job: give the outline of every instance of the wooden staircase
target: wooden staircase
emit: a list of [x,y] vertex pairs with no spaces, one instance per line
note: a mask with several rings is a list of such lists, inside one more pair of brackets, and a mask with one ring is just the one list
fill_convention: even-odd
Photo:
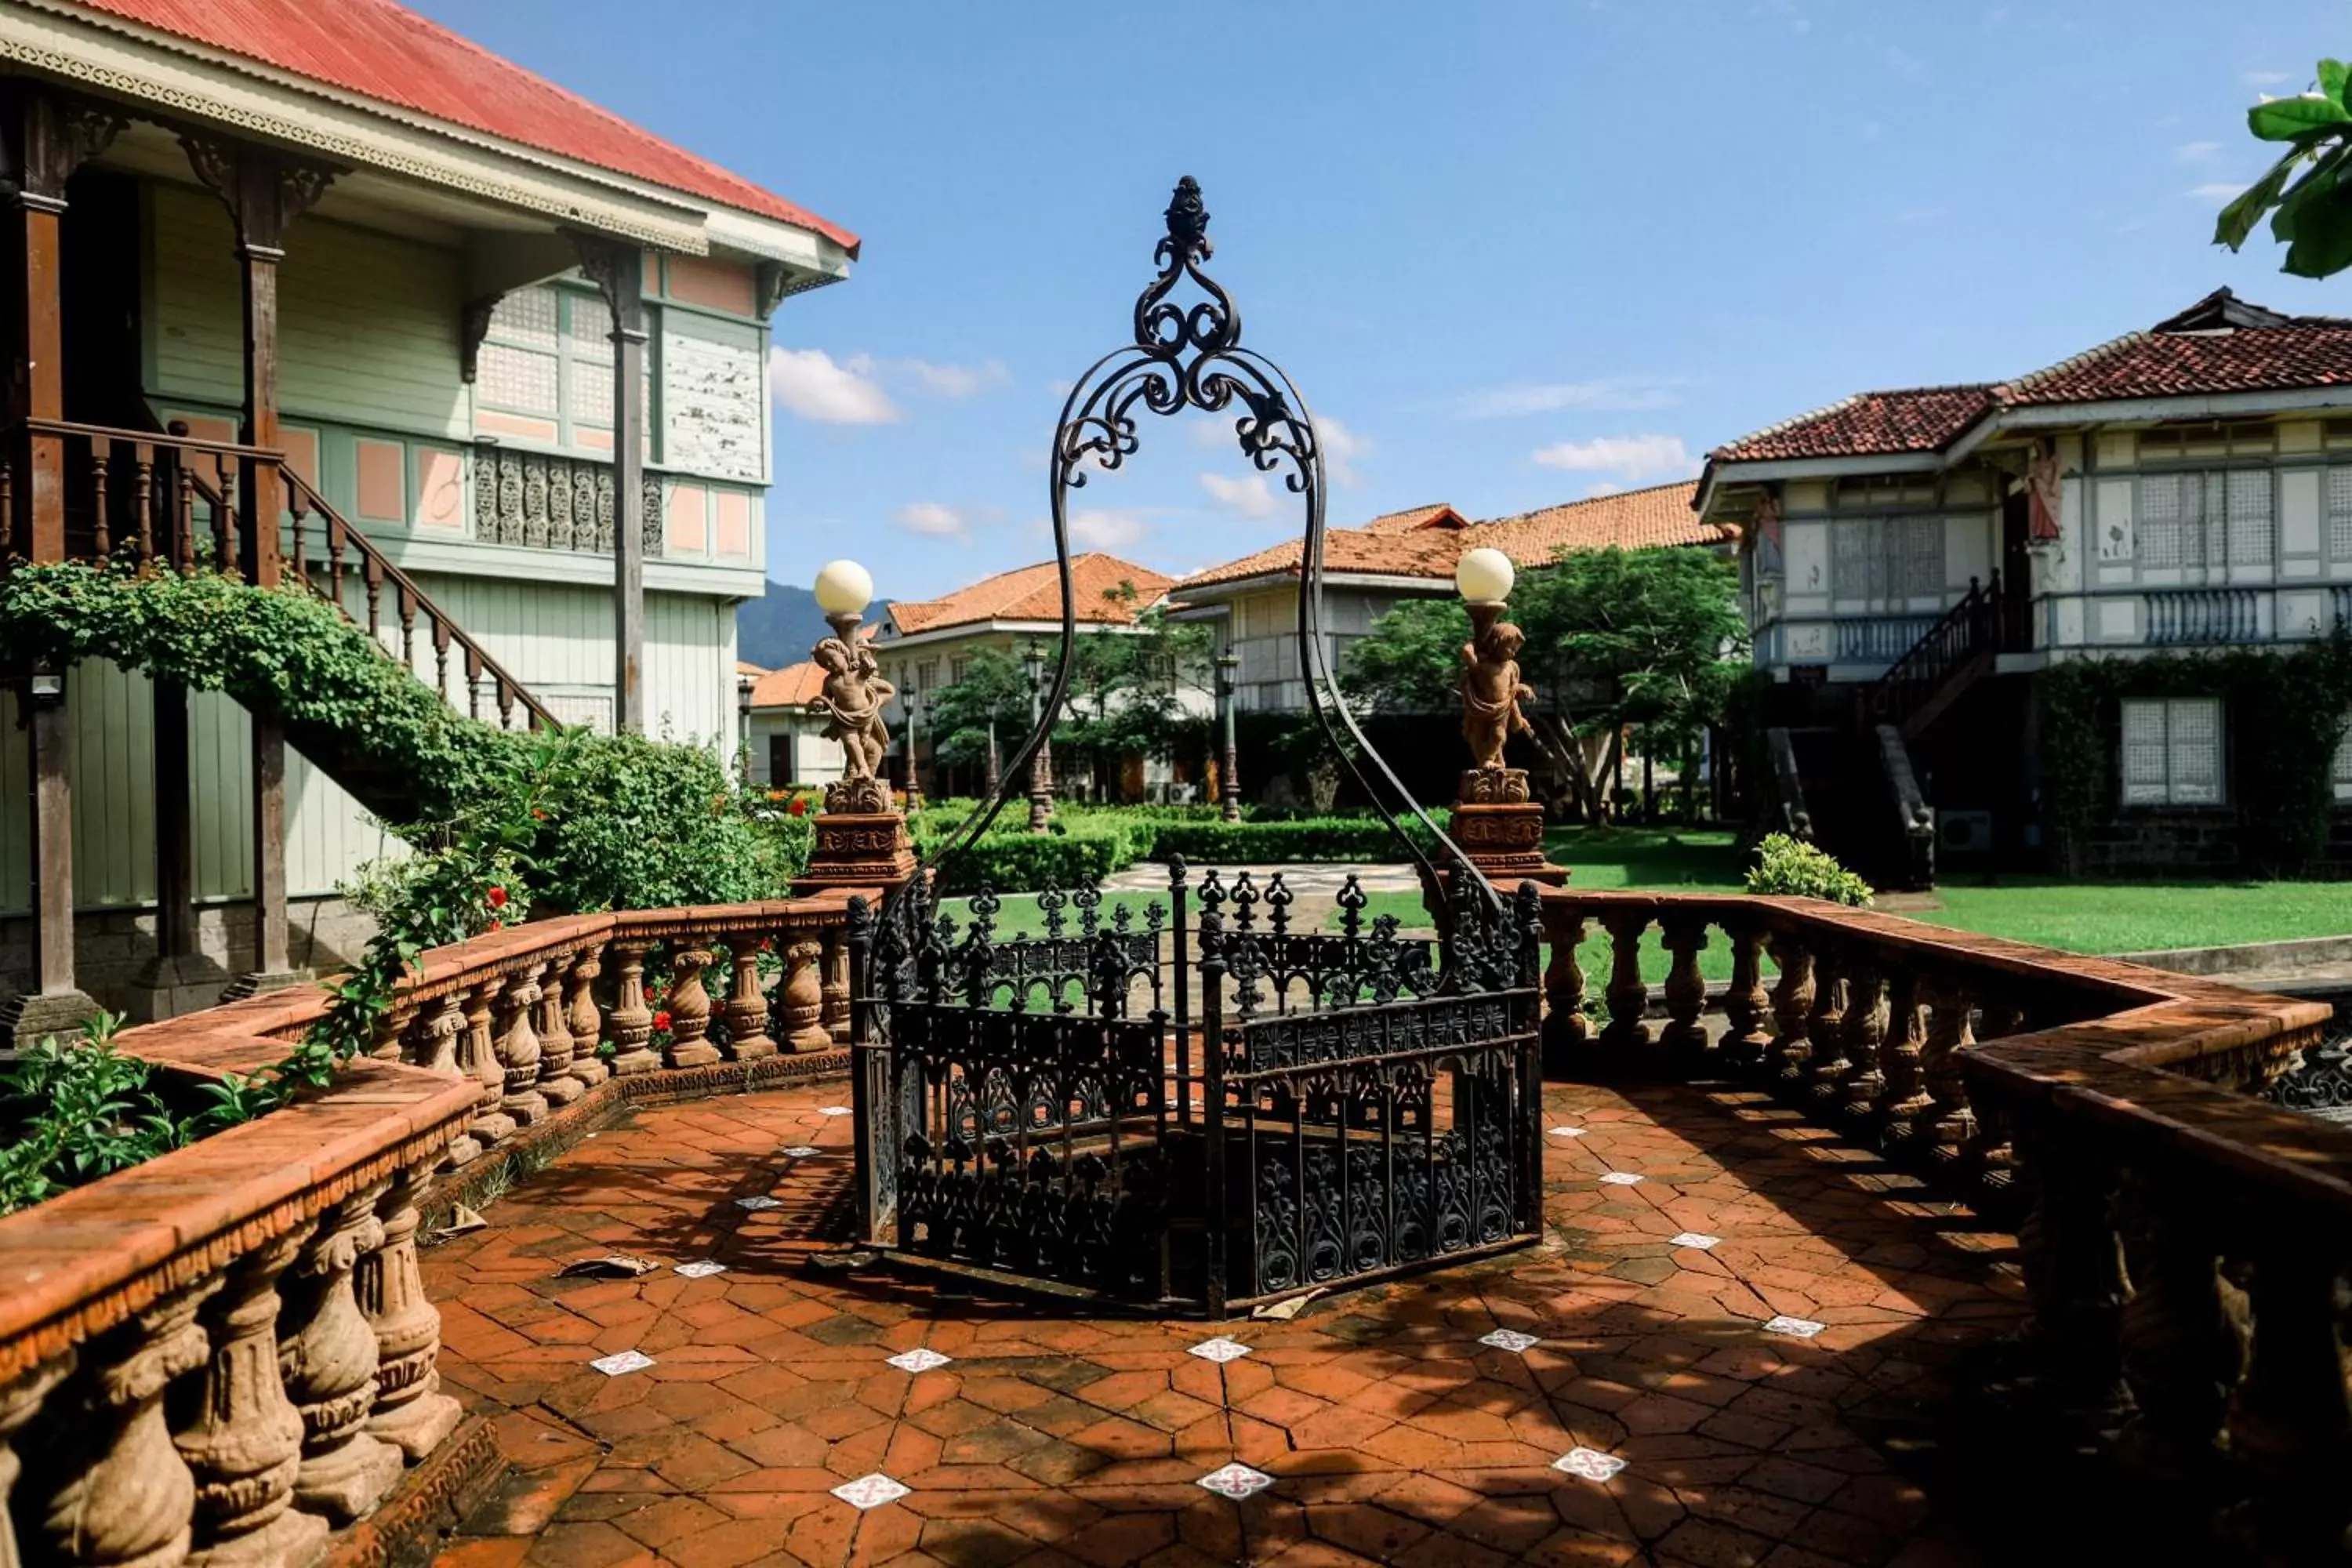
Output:
[[[189,437],[183,426],[161,432],[30,419],[22,427],[26,438],[57,442],[64,448],[67,558],[128,562],[144,571],[224,571],[254,584],[293,584],[331,605],[386,658],[428,686],[452,709],[507,729],[553,729],[559,722],[544,704],[376,546],[286,464],[282,452]],[[391,822],[414,820],[417,795],[415,778],[369,761],[339,730],[288,721],[287,740],[372,813]],[[282,500],[275,518],[257,519],[252,495],[271,489]],[[12,516],[10,467],[0,462],[0,517]],[[30,555],[24,541],[11,541],[13,555]],[[275,485],[255,483],[265,473]]]
[[1862,715],[1865,723],[1892,724],[1906,742],[1914,742],[1979,681],[1993,672],[2001,645],[2001,581],[1997,570],[1986,584],[1971,578],[1969,593],[1942,616],[1862,695]]

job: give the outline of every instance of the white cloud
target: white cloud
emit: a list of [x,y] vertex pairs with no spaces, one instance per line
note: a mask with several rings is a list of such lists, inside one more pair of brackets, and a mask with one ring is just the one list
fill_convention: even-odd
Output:
[[2189,197],[2219,208],[2236,199],[2247,188],[2242,184],[2225,182],[2200,184],[2183,194]]
[[969,538],[969,521],[961,510],[937,502],[914,502],[900,508],[894,516],[894,521],[906,531],[929,537],[962,540]]
[[1672,405],[1676,401],[1666,382],[1628,378],[1608,378],[1575,382],[1512,384],[1466,395],[1459,401],[1456,416],[1474,419],[1512,417],[1571,410],[1617,412],[1651,410]]
[[2260,89],[2287,85],[2297,80],[2297,73],[2290,70],[2263,70],[2256,69],[2242,72],[2242,79],[2249,85]]
[[919,359],[894,362],[892,369],[910,378],[921,389],[935,395],[960,400],[1010,381],[1008,369],[1000,362],[992,359],[976,366],[933,363]]
[[1214,472],[1202,472],[1199,477],[1201,485],[1219,503],[1250,520],[1261,521],[1273,517],[1280,507],[1263,473],[1253,473],[1244,478],[1234,478]]
[[2221,149],[2221,143],[2212,141],[2198,141],[2181,144],[2175,149],[2174,154],[2176,162],[2186,164],[2201,164],[2212,163]]
[[1355,461],[1370,455],[1375,447],[1370,437],[1358,435],[1336,417],[1325,416],[1318,418],[1316,427],[1321,439],[1327,472],[1337,484],[1352,488],[1359,482],[1359,476],[1353,465]]
[[1601,481],[1592,484],[1587,490],[1585,499],[1593,499],[1623,492],[1626,487],[1617,483],[1607,481]]
[[1601,473],[1629,484],[1668,479],[1693,475],[1699,466],[1678,436],[1652,434],[1628,437],[1604,437],[1583,442],[1565,441],[1537,449],[1531,456],[1538,465],[1572,471]]
[[794,350],[779,345],[771,352],[770,384],[774,400],[791,414],[811,421],[841,424],[879,424],[898,421],[900,412],[873,377],[874,364],[870,357],[857,354],[840,363],[821,349]]
[[1109,509],[1091,509],[1076,511],[1070,516],[1068,525],[1073,543],[1088,548],[1116,550],[1129,547],[1140,542],[1148,531],[1147,525],[1140,515],[1133,511]]

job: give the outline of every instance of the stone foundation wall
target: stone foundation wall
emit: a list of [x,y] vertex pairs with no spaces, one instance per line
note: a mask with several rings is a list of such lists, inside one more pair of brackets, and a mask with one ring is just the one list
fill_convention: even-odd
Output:
[[[152,907],[85,911],[76,917],[77,984],[101,1005],[139,1022],[190,1011],[217,1001],[217,987],[255,967],[254,909],[250,901],[202,906],[196,911],[198,952],[206,962],[175,1003],[156,1000],[152,966],[157,954],[155,910]],[[289,900],[289,958],[297,972],[324,973],[348,964],[375,933],[375,921],[339,897]],[[0,919],[0,996],[29,987],[33,971],[33,922],[28,915]]]
[[2095,878],[2206,877],[2242,874],[2244,869],[2240,814],[2231,809],[2169,811],[2149,808],[2123,813],[2093,824],[2072,836],[2073,870],[2078,875]]

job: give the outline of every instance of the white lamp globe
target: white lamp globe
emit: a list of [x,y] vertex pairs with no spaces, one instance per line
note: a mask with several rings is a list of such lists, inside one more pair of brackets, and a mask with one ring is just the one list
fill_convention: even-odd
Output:
[[1458,560],[1455,574],[1456,586],[1465,601],[1475,604],[1498,604],[1507,600],[1515,582],[1515,567],[1506,552],[1491,547],[1477,547],[1464,552]]
[[819,607],[830,615],[847,616],[861,614],[873,598],[873,582],[869,571],[855,561],[840,558],[827,563],[818,572],[814,584],[814,595]]

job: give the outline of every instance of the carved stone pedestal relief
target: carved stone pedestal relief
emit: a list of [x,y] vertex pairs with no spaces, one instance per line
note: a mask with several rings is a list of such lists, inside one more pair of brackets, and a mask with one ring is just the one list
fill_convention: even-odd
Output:
[[806,873],[793,882],[796,893],[847,887],[868,888],[895,886],[915,873],[916,860],[903,815],[895,812],[853,813],[826,811],[815,818],[816,839]]
[[1488,879],[1512,886],[1528,879],[1556,887],[1567,881],[1568,871],[1546,860],[1543,847],[1544,815],[1540,805],[1531,801],[1524,769],[1474,768],[1464,772],[1448,836]]

